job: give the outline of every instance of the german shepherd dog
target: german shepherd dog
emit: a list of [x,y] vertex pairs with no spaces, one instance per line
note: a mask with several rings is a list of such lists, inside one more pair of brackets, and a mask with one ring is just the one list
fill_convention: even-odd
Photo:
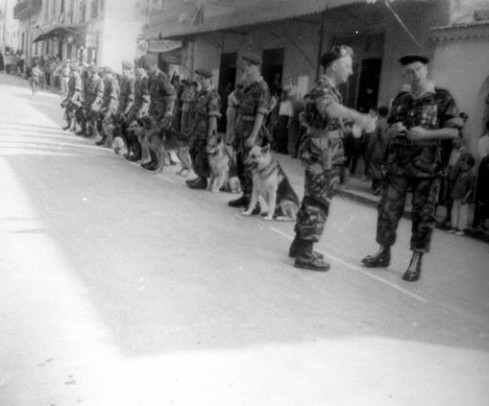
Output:
[[260,212],[264,220],[269,221],[273,219],[284,221],[295,221],[299,210],[299,199],[280,165],[273,157],[270,150],[270,143],[262,147],[256,145],[251,149],[247,158],[245,164],[252,172],[253,185],[251,202],[247,210],[241,214],[250,217],[258,202],[260,203]]
[[241,189],[239,180],[237,177],[237,171],[236,164],[231,152],[225,145],[221,137],[217,136],[218,137],[210,137],[207,143],[206,148],[210,170],[210,175],[209,190],[212,192],[218,192],[222,190],[233,193],[241,193]]

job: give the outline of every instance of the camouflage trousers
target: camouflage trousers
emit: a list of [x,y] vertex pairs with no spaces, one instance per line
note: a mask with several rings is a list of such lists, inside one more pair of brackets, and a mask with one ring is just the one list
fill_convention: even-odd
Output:
[[423,252],[428,252],[435,223],[435,212],[438,200],[440,185],[440,178],[420,178],[392,175],[388,175],[385,180],[384,187],[378,209],[377,234],[376,241],[383,246],[392,246],[396,240],[396,232],[399,221],[404,211],[405,204],[408,191],[412,190],[412,232],[410,245],[412,251]]
[[190,147],[189,152],[192,163],[193,169],[197,176],[206,178],[210,176],[210,169],[208,160],[208,156],[206,151],[207,139],[206,137],[198,136],[193,135],[190,142]]
[[[238,119],[235,129],[235,137],[233,143],[233,147],[236,154],[237,177],[239,178],[244,195],[252,196],[252,175],[250,170],[244,165],[251,148],[246,146],[246,141],[253,129],[254,125],[254,121],[243,121]],[[255,141],[255,145],[263,145],[266,137],[264,131],[261,129]]]
[[305,167],[305,183],[304,196],[297,217],[295,228],[295,232],[300,239],[309,241],[318,242],[322,236],[327,218],[329,214],[330,203],[336,192],[340,178],[340,166],[327,167],[323,151],[319,148],[315,147],[312,142],[305,142],[301,150],[301,156],[303,164]]

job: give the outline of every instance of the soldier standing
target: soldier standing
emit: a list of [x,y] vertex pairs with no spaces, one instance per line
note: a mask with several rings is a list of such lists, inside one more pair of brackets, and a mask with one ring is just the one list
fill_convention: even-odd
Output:
[[388,267],[390,262],[390,247],[395,243],[397,226],[404,210],[406,196],[409,189],[413,189],[412,206],[412,225],[411,248],[413,252],[409,266],[403,276],[403,280],[412,282],[419,279],[423,254],[429,251],[430,243],[435,222],[435,210],[439,193],[442,166],[441,159],[441,140],[458,138],[458,129],[464,125],[458,113],[454,99],[447,90],[436,87],[428,78],[428,57],[417,55],[403,56],[399,61],[402,66],[404,79],[411,85],[411,91],[397,96],[392,105],[388,121],[390,125],[388,129],[392,136],[387,153],[386,169],[387,173],[378,210],[377,233],[376,241],[381,245],[377,254],[366,256],[361,262],[368,267]]
[[[134,98],[134,102],[128,114],[127,123],[128,124],[135,120],[138,120],[148,115],[149,104],[150,100],[148,84],[148,78],[146,70],[142,67],[138,67],[136,70],[136,74]],[[130,161],[135,162],[147,157],[142,157],[141,142],[134,134],[127,134],[126,143],[132,148],[127,148],[132,151],[134,154],[126,157]]]
[[98,133],[97,122],[102,103],[104,92],[104,83],[98,73],[98,67],[92,64],[88,69],[89,74],[90,74],[85,92],[85,100],[84,105],[86,112],[86,121],[85,125],[82,125],[82,131],[84,136],[93,138],[97,138],[99,135]]
[[120,88],[119,83],[111,67],[104,67],[105,77],[105,88],[102,109],[101,107],[102,117],[102,125],[104,134],[101,140],[95,143],[106,147],[111,147],[113,139],[114,126],[118,109],[120,93]]
[[[167,75],[159,69],[157,65],[153,64],[150,69],[148,81],[149,92],[150,96],[149,115],[156,120],[161,131],[169,129],[171,125],[176,98],[176,93]],[[144,148],[148,147],[148,151],[151,158],[150,162],[141,164],[146,169],[151,170],[155,170],[160,167],[159,159],[164,159],[164,157],[159,157],[158,153],[151,147],[154,145],[148,137],[161,137],[162,135],[158,132],[145,137]]]
[[128,117],[135,100],[135,88],[134,65],[132,62],[126,61],[121,62],[122,68],[122,77],[120,83],[120,92],[117,115],[117,121],[114,125],[113,131],[117,130],[125,141],[127,144],[127,133]]
[[325,262],[321,254],[313,250],[313,244],[319,241],[323,233],[331,201],[335,193],[335,189],[339,183],[339,175],[344,158],[341,137],[342,119],[349,119],[354,121],[363,128],[374,128],[374,121],[367,115],[361,114],[342,105],[338,86],[346,82],[352,73],[352,49],[345,46],[336,46],[329,52],[324,54],[321,59],[321,65],[324,70],[324,74],[319,81],[309,92],[305,97],[306,101],[303,119],[308,128],[308,132],[304,138],[300,150],[301,159],[305,168],[305,188],[304,197],[297,218],[295,229],[295,238],[289,250],[289,256],[295,257],[294,267],[316,271],[325,271],[329,270],[329,264]]
[[236,154],[237,174],[243,190],[243,195],[239,198],[231,201],[227,204],[232,207],[247,207],[250,201],[252,190],[252,180],[251,171],[245,167],[244,163],[251,148],[256,145],[263,145],[266,140],[266,135],[264,119],[269,112],[271,101],[269,87],[261,75],[260,69],[261,69],[262,60],[260,56],[252,53],[249,53],[242,56],[245,79],[243,89],[236,93],[237,98],[234,148]]
[[190,135],[191,127],[190,119],[192,107],[195,99],[196,90],[198,85],[196,81],[192,80],[187,83],[184,88],[180,98],[181,106],[181,116],[180,131],[184,138],[184,139],[178,141],[179,145],[177,151],[177,155],[181,163],[181,169],[176,173],[185,177],[192,167],[191,160],[189,153],[189,144],[188,140]]
[[216,89],[212,87],[212,72],[205,69],[199,69],[195,71],[200,88],[197,93],[193,102],[192,115],[192,128],[190,140],[190,156],[192,161],[193,169],[197,176],[195,179],[186,181],[187,185],[193,189],[207,189],[207,179],[210,175],[210,171],[206,147],[208,141],[210,137],[217,136],[217,121],[220,116],[220,100],[219,95]]
[[82,82],[80,74],[80,68],[75,65],[71,65],[71,75],[68,84],[68,91],[66,99],[62,103],[65,107],[65,115],[67,122],[67,126],[62,129],[69,130],[74,132],[76,129],[76,119],[77,111],[81,106],[81,102],[82,98],[81,94],[82,90]]

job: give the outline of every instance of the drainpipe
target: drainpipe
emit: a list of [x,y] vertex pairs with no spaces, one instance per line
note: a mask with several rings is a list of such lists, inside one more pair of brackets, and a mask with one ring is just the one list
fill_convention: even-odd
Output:
[[321,73],[321,59],[323,47],[324,35],[324,13],[322,13],[321,16],[321,23],[319,33],[319,37],[318,54],[316,72],[316,81],[318,81]]

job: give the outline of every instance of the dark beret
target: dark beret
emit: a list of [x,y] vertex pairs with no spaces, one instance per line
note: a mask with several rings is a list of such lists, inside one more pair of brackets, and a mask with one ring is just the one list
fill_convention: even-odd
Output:
[[429,58],[425,56],[421,55],[408,55],[404,56],[399,59],[399,63],[403,66],[416,62],[420,62],[425,65],[429,63]]
[[88,67],[88,71],[92,73],[97,73],[99,70],[98,66],[97,66],[93,64]]
[[75,71],[80,72],[81,69],[80,68],[78,65],[71,65],[70,67],[72,71]]
[[121,64],[122,64],[122,68],[125,69],[132,69],[134,68],[134,64],[132,62],[128,61],[122,61]]
[[108,66],[104,66],[103,69],[105,73],[114,73],[113,69],[112,68]]
[[195,70],[195,72],[196,74],[201,76],[205,78],[212,78],[213,75],[212,72],[206,69],[199,69]]
[[331,51],[324,53],[321,58],[321,66],[325,68],[326,68],[333,62],[345,56],[350,55],[350,57],[353,53],[353,52],[351,48],[347,46],[334,46],[331,50]]
[[249,62],[250,64],[257,65],[261,65],[262,63],[262,59],[258,54],[252,53],[246,53],[242,55],[242,59],[245,61]]

